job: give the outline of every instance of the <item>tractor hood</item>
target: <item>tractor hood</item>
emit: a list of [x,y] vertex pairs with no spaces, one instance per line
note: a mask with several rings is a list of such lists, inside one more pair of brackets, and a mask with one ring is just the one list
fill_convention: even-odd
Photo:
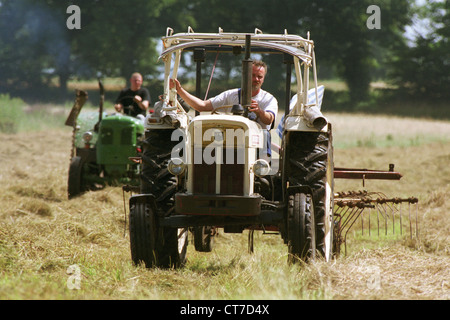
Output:
[[242,116],[230,115],[202,115],[194,118],[189,126],[189,133],[193,141],[195,146],[207,145],[212,142],[219,143],[224,146],[235,147],[258,148],[263,148],[263,130],[259,124]]

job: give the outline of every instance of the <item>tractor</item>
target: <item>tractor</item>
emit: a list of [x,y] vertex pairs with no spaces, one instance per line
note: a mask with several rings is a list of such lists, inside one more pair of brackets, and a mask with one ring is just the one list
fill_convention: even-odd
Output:
[[[88,97],[86,91],[76,90],[76,97],[75,102],[65,124],[73,128],[72,146],[71,157],[68,175],[68,198],[70,199],[79,195],[86,191],[100,189],[107,185],[139,185],[139,164],[133,161],[133,157],[137,157],[141,155],[144,132],[144,125],[142,120],[133,117],[118,113],[108,115],[103,109],[104,93],[104,86],[99,80],[100,96],[100,102],[99,111],[92,111],[80,112]],[[130,103],[133,99],[123,98]]]
[[[189,235],[193,234],[195,249],[202,252],[211,252],[215,233],[219,227],[226,233],[240,233],[249,229],[249,249],[253,251],[253,231],[260,230],[280,235],[288,249],[289,262],[308,261],[318,256],[328,261],[339,252],[344,230],[340,226],[342,215],[335,216],[335,207],[334,178],[356,178],[362,173],[356,169],[334,168],[332,126],[320,110],[323,87],[318,86],[313,41],[308,37],[287,34],[265,34],[256,28],[255,33],[227,33],[220,29],[218,33],[196,33],[190,27],[187,33],[174,33],[170,27],[162,40],[164,48],[160,57],[165,63],[164,92],[153,113],[145,118],[145,139],[141,159],[141,183],[137,194],[132,194],[129,199],[129,230],[132,261],[137,265],[143,263],[147,268],[158,267],[166,268],[183,266],[185,262]],[[188,112],[179,103],[176,90],[170,87],[170,80],[177,78],[182,53],[191,52],[197,65],[196,96],[200,97],[201,70],[205,52],[243,54],[240,104],[225,107],[210,113]],[[271,143],[272,157],[268,159],[261,156],[267,134],[256,121],[252,120],[248,111],[251,101],[251,55],[274,54],[280,57],[286,68],[285,112],[277,129],[270,132],[272,137],[279,136],[279,144]],[[393,170],[382,172],[367,170],[363,174],[366,179],[376,178],[398,179],[402,176]],[[363,197],[355,197],[341,207],[351,202],[368,206]],[[291,92],[293,74],[296,78],[296,91]]]

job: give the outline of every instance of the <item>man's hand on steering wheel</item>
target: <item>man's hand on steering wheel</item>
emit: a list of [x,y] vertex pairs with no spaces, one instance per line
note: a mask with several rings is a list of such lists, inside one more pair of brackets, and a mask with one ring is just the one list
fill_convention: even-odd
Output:
[[254,112],[258,117],[259,115],[260,114],[262,110],[260,109],[257,101],[253,100],[251,100],[251,106],[248,107],[248,111],[250,112]]
[[[117,112],[121,112],[131,110],[133,105],[135,105],[139,108],[138,104],[137,106],[136,95],[135,97],[131,96],[125,96],[121,98],[120,98],[117,104],[115,104],[115,108]],[[142,101],[142,99],[140,96],[139,97]]]

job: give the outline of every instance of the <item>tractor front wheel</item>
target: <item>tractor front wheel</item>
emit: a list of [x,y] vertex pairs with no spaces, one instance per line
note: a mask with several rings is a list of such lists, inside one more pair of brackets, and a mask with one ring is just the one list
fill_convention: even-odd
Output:
[[78,195],[83,192],[85,188],[83,180],[83,162],[80,156],[76,156],[71,159],[68,176],[68,198],[70,199]]
[[187,229],[167,228],[159,226],[157,217],[151,205],[144,203],[135,203],[130,210],[130,245],[132,260],[136,266],[143,262],[147,268],[159,267],[164,268],[180,267],[185,264],[188,241],[188,234]]
[[306,262],[315,256],[315,233],[314,210],[313,202],[310,195],[302,193],[296,193],[289,196],[287,214],[287,230],[288,242],[289,262],[294,263],[300,261]]

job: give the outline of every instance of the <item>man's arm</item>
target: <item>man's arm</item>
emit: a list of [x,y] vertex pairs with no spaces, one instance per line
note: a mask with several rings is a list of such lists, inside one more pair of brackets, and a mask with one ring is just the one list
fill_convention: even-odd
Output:
[[120,103],[121,99],[124,95],[124,91],[122,90],[121,90],[118,97],[117,96],[116,102],[114,106],[116,111],[118,112],[122,112],[123,108],[123,105]]
[[147,100],[142,100],[142,97],[138,95],[137,94],[134,98],[134,100],[142,110],[146,111],[148,109],[149,105],[149,101]]
[[134,100],[139,107],[141,109],[145,111],[149,108],[150,102],[150,95],[149,91],[145,88],[140,88],[139,92],[138,90],[138,95],[135,95],[133,100]]
[[171,90],[174,86],[175,87],[177,92],[180,96],[185,102],[196,110],[200,112],[208,111],[212,111],[213,109],[212,104],[210,100],[205,101],[198,98],[188,92],[183,88],[181,86],[180,82],[176,79],[170,79],[170,86]]
[[249,111],[254,112],[259,118],[261,122],[267,125],[270,125],[274,120],[274,114],[271,112],[265,111],[259,108],[258,102],[254,100],[252,100],[252,103],[250,109],[249,107]]

